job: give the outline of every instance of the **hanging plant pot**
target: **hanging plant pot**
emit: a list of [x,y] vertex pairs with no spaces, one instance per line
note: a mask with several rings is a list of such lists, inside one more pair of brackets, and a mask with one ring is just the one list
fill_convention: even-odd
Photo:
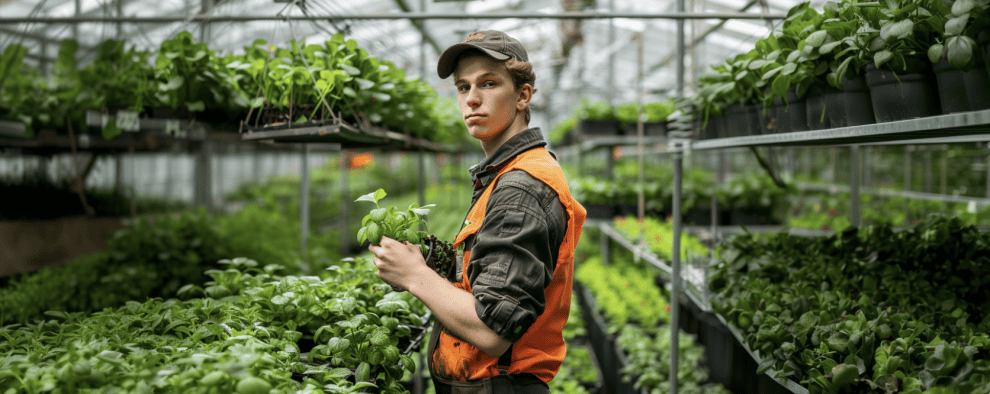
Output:
[[834,128],[854,126],[876,123],[870,91],[866,83],[864,74],[851,79],[843,76],[842,81],[843,91],[826,91],[825,96],[826,119],[830,126]]
[[616,120],[586,120],[588,119],[579,121],[579,126],[582,136],[612,136],[621,135],[620,122]]
[[728,106],[725,112],[725,133],[719,135],[723,137],[734,137],[746,135],[749,122],[747,108],[740,104],[735,104]]
[[805,105],[806,122],[809,130],[818,130],[830,128],[828,117],[824,116],[825,104],[825,92],[818,89],[809,90]]
[[937,81],[938,95],[943,114],[981,110],[990,108],[990,75],[987,71],[982,56],[975,56],[971,65],[965,69],[954,68],[945,58],[933,66]]
[[941,113],[935,91],[929,82],[926,65],[918,61],[909,63],[907,70],[896,73],[883,69],[877,69],[873,63],[866,66],[866,80],[869,87],[873,108],[877,122],[886,122],[926,117],[937,115]]

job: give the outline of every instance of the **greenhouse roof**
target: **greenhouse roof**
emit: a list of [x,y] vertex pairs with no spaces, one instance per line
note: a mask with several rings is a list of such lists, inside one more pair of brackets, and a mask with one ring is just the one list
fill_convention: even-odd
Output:
[[[608,99],[617,104],[637,99],[639,64],[637,37],[643,36],[642,83],[646,102],[674,95],[676,87],[676,22],[671,19],[638,19],[626,18],[573,20],[551,19],[460,19],[424,20],[420,31],[419,22],[406,19],[345,19],[318,21],[263,21],[202,23],[191,20],[193,16],[318,16],[379,15],[409,12],[482,14],[489,13],[558,13],[569,11],[632,13],[676,13],[675,1],[645,2],[634,0],[492,0],[458,1],[410,0],[307,0],[296,3],[275,0],[0,0],[0,14],[3,18],[24,17],[185,17],[186,21],[163,23],[136,22],[0,24],[0,49],[16,43],[29,47],[28,61],[44,68],[57,55],[60,40],[77,37],[83,61],[94,56],[96,45],[107,39],[122,38],[139,50],[156,50],[160,43],[186,29],[218,51],[238,53],[259,37],[276,44],[286,44],[294,38],[311,43],[325,41],[338,31],[355,40],[373,56],[396,63],[412,78],[423,76],[440,94],[454,95],[450,80],[439,80],[434,69],[441,50],[460,41],[472,31],[499,29],[520,40],[527,48],[537,76],[537,92],[533,102],[536,113],[560,120],[581,98]],[[780,20],[743,19],[721,20],[686,20],[685,95],[691,95],[695,79],[709,70],[709,66],[751,49],[756,40],[768,35],[771,28],[779,27]],[[800,2],[791,0],[685,0],[687,13],[745,13],[757,15],[781,15]],[[810,5],[820,10],[825,0],[813,0]]]

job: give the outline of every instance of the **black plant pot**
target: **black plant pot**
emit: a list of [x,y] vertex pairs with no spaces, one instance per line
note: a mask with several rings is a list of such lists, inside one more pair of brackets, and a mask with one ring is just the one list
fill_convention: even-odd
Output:
[[733,207],[730,212],[730,217],[729,221],[730,225],[767,225],[772,223],[772,210],[764,207],[757,207],[753,208],[747,207]]
[[746,106],[747,116],[748,121],[746,131],[747,129],[747,135],[756,135],[767,134],[768,130],[766,128],[768,121],[765,117],[763,104],[752,104]]
[[927,67],[924,63],[915,61],[906,70],[897,73],[884,69],[877,69],[872,62],[866,68],[866,80],[869,87],[873,108],[877,122],[887,122],[933,116],[941,113],[935,89],[929,81]]
[[573,290],[578,296],[578,301],[587,322],[588,339],[598,361],[603,366],[602,372],[604,383],[604,393],[615,393],[618,377],[618,371],[615,367],[614,335],[608,333],[607,324],[597,309],[597,305],[590,291],[575,280]]
[[587,218],[594,219],[606,220],[610,220],[614,218],[615,214],[615,209],[613,205],[601,204],[583,204],[587,212]]
[[[667,129],[667,122],[649,122],[643,124],[644,130],[644,136],[653,137],[661,137],[666,135]],[[625,130],[624,135],[631,136],[637,136],[638,134],[637,123],[625,124]]]
[[716,116],[717,121],[716,126],[716,136],[713,138],[725,138],[729,136],[729,126],[728,115],[723,114]]
[[638,205],[634,204],[629,204],[623,203],[618,205],[618,210],[619,216],[638,216]]
[[843,90],[826,92],[825,96],[826,118],[832,128],[836,128],[863,125],[876,123],[870,91],[866,83],[864,75],[860,74],[854,78],[842,78],[842,84]]
[[978,33],[977,38],[977,44],[980,50],[978,55],[982,58],[984,62],[984,66],[990,74],[990,30],[985,30]]
[[151,108],[151,117],[158,119],[190,119],[192,116],[185,107],[173,108],[170,106],[156,106]]
[[982,56],[975,56],[973,63],[964,69],[958,69],[951,66],[947,59],[943,59],[933,67],[936,77],[941,109],[943,114],[981,110],[990,108],[990,77],[985,66]]
[[702,208],[689,208],[687,212],[683,217],[682,222],[686,225],[698,225],[702,226],[711,225],[711,208]]
[[[784,133],[804,131],[808,131],[807,122],[807,115],[804,101],[798,98],[793,88],[786,93],[786,104],[783,97],[774,97],[774,105],[771,112],[775,121],[776,133]],[[772,127],[774,122],[768,123],[768,131],[773,132]]]
[[806,121],[809,130],[818,130],[830,128],[828,117],[823,115],[826,108],[825,103],[825,91],[812,88],[806,97],[805,107]]
[[725,115],[725,134],[720,134],[722,138],[743,136],[744,135],[749,135],[747,130],[749,122],[747,108],[740,104],[733,104],[726,108]]
[[622,135],[622,131],[620,128],[620,122],[616,120],[581,120],[579,123],[579,127],[583,136],[609,136]]

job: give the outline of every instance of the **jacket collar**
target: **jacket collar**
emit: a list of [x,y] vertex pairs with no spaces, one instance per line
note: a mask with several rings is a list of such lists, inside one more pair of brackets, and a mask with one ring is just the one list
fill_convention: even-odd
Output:
[[486,187],[491,180],[498,174],[498,170],[518,155],[533,148],[542,147],[547,145],[539,128],[535,127],[527,129],[512,137],[502,145],[494,152],[479,163],[470,167],[469,171],[472,177],[472,183],[475,189]]

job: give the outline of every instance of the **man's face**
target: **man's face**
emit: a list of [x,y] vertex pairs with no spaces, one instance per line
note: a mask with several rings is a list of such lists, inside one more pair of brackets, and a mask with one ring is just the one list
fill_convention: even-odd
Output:
[[459,105],[466,125],[472,137],[483,141],[497,138],[510,126],[517,115],[519,97],[508,70],[503,63],[486,56],[472,56],[461,59],[458,63],[454,73]]

